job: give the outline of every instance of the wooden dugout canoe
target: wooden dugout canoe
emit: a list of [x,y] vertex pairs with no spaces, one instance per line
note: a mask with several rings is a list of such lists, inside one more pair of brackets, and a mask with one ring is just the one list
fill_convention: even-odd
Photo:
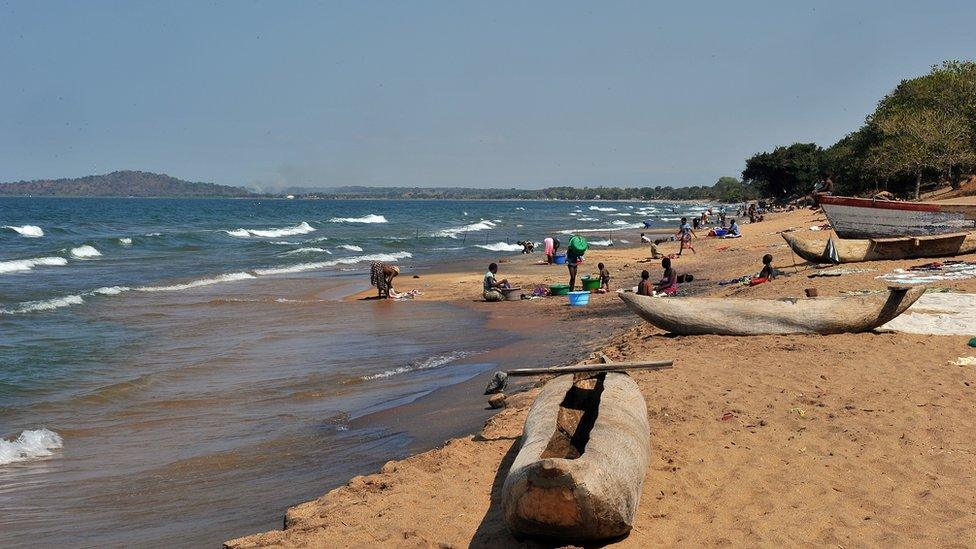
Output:
[[890,288],[888,294],[805,299],[790,298],[777,300],[760,299],[710,298],[653,298],[632,293],[617,293],[631,310],[653,325],[672,333],[684,335],[716,334],[721,335],[751,335],[805,333],[831,334],[869,331],[884,324],[898,316],[914,303],[925,291],[924,287]]
[[574,375],[562,375],[547,383],[529,410],[521,441],[521,447],[507,475],[502,492],[505,520],[510,530],[516,535],[539,536],[569,541],[591,541],[623,536],[631,530],[650,457],[650,436],[646,405],[637,385],[626,373],[610,372],[593,375],[577,374],[583,378],[574,382]]
[[976,228],[976,206],[963,204],[950,204],[934,202],[918,202],[894,201],[836,196],[818,195],[818,200],[836,233],[842,238],[885,238],[909,236],[922,236],[953,233]]
[[[845,263],[878,260],[894,260],[952,256],[972,253],[976,253],[976,233],[957,233],[952,234],[918,237],[910,237],[871,239],[833,239],[834,247],[839,263]],[[828,239],[807,238],[799,236],[795,233],[782,233],[783,237],[792,250],[803,259],[816,263],[832,263],[827,250]]]

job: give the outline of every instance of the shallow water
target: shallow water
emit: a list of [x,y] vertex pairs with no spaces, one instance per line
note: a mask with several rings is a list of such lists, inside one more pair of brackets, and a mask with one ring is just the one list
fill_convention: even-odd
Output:
[[[0,199],[0,227],[0,250],[0,436],[9,441],[0,454],[18,456],[0,463],[0,527],[4,545],[104,545],[199,546],[278,526],[285,509],[399,455],[411,442],[403,430],[353,419],[408,403],[440,387],[452,386],[494,367],[496,358],[482,354],[512,340],[511,336],[483,328],[484,318],[469,310],[432,302],[339,302],[339,297],[364,288],[369,260],[387,259],[422,269],[446,260],[468,258],[478,261],[513,253],[512,241],[577,228],[622,227],[613,220],[636,220],[642,206],[674,215],[667,206],[604,202],[594,211],[587,204],[490,202]],[[610,235],[599,231],[586,234],[596,241]],[[603,220],[574,222],[580,215]]]

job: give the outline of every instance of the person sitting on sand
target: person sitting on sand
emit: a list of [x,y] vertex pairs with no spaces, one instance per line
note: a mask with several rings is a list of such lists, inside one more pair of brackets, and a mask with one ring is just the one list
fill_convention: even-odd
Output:
[[609,271],[601,261],[598,265],[600,281],[600,285],[599,289],[600,293],[604,293],[609,292],[609,282],[611,277]]
[[657,296],[674,295],[677,291],[677,276],[676,271],[672,268],[670,259],[665,257],[662,261],[662,266],[664,269],[664,274],[662,278],[653,288],[653,293],[650,295]]
[[390,265],[380,262],[372,262],[370,272],[370,284],[376,286],[378,293],[378,298],[390,298],[394,296],[395,292],[393,288],[393,279],[400,274],[400,268],[394,265]]
[[676,234],[680,239],[681,244],[677,255],[680,257],[684,249],[691,249],[693,253],[697,254],[691,243],[692,238],[697,236],[689,225],[686,217],[681,217],[681,224],[677,233]]
[[653,294],[653,286],[649,280],[650,274],[647,270],[643,270],[641,274],[641,280],[638,285],[637,290],[637,295],[652,296]]
[[496,263],[491,263],[488,267],[488,271],[485,273],[483,281],[483,297],[485,301],[491,302],[504,301],[504,296],[500,290],[509,287],[507,279],[499,281],[496,278],[498,267]]
[[517,244],[523,246],[522,254],[530,254],[534,252],[534,243],[529,240],[524,241],[518,241]]
[[728,238],[736,238],[741,236],[740,229],[734,217],[731,221],[730,226],[725,235]]
[[757,276],[753,278],[749,281],[749,285],[753,286],[767,282],[774,279],[778,271],[772,266],[773,255],[769,254],[765,254],[762,259],[763,267]]

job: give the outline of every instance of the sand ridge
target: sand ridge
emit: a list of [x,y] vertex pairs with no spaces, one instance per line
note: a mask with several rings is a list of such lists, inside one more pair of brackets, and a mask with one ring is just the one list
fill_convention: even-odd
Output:
[[[634,374],[648,403],[653,454],[633,532],[615,544],[624,547],[661,546],[968,546],[975,539],[976,469],[976,374],[972,367],[948,365],[949,360],[976,354],[964,337],[882,333],[737,337],[668,335],[636,319],[632,326],[621,330],[600,350],[618,360],[675,358],[675,369]],[[380,472],[356,478],[318,499],[289,509],[284,529],[228,541],[227,547],[435,547],[535,547],[535,541],[513,539],[504,526],[499,505],[501,484],[517,449],[523,420],[537,389],[511,397],[511,406],[492,417],[479,434],[449,441],[440,448],[385,465]],[[736,240],[696,239],[698,254],[675,261],[678,271],[695,273],[696,282],[681,287],[688,293],[737,298],[801,297],[805,288],[816,287],[820,295],[838,295],[841,291],[885,289],[887,283],[874,277],[924,260],[844,265],[873,271],[826,278],[807,278],[818,270],[793,258],[778,232],[792,226],[804,229],[825,222],[821,214],[805,211],[770,215],[764,223],[742,225],[744,237]],[[446,299],[491,311],[493,307],[522,307],[526,314],[556,315],[568,321],[627,313],[614,295],[594,296],[591,308],[570,309],[558,298],[515,303],[477,303],[483,267],[472,271],[426,274],[399,282],[402,290],[421,288],[425,299]],[[660,273],[658,262],[644,263],[646,249],[593,247],[580,274],[604,260],[619,284],[633,285],[640,270],[648,267],[655,279]],[[531,265],[538,254],[502,262],[500,275],[527,286],[565,279],[565,268]],[[763,253],[773,253],[776,266],[791,274],[760,286],[718,285],[718,281],[757,272]],[[938,282],[932,285],[976,294],[976,280]],[[674,252],[677,244],[664,244],[663,252]]]

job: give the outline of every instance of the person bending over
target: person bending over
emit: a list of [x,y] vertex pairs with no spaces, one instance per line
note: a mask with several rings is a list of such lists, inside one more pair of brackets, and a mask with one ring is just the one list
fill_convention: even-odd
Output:
[[376,286],[378,293],[378,298],[390,298],[395,295],[395,291],[393,287],[393,280],[400,272],[400,268],[394,265],[390,265],[380,262],[375,262],[371,263],[370,278],[371,285]]

